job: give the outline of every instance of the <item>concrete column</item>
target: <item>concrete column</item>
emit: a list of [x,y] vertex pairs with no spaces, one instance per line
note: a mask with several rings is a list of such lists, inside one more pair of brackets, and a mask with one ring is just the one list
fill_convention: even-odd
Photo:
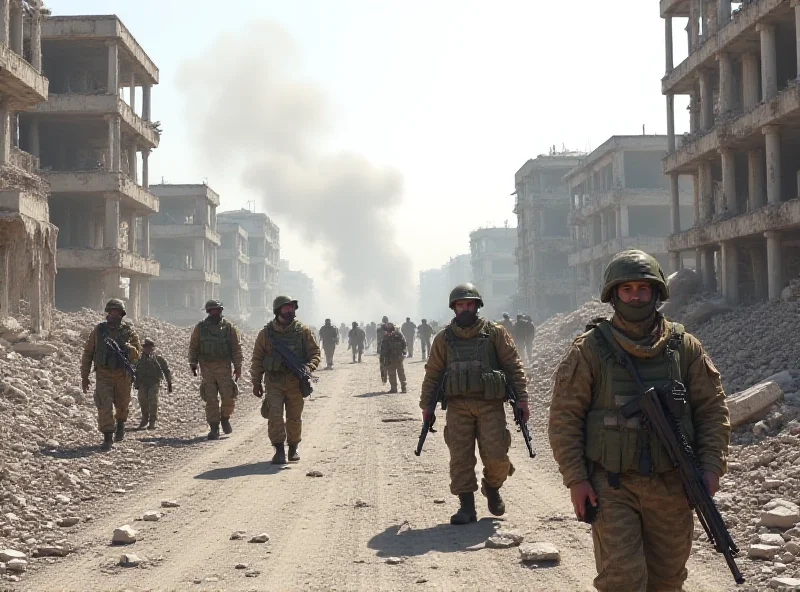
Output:
[[718,29],[720,29],[726,25],[730,22],[732,13],[731,8],[731,0],[718,0],[717,13],[717,21]]
[[142,86],[142,119],[145,121],[150,121],[151,117],[151,86],[148,82]]
[[39,334],[43,333],[45,329],[45,319],[46,313],[43,295],[44,286],[43,281],[42,266],[43,264],[41,256],[34,264],[33,279],[28,292],[28,299],[30,308],[31,324],[31,332]]
[[0,320],[10,316],[10,303],[9,290],[11,281],[10,272],[10,249],[6,246],[0,245]]
[[107,301],[111,298],[121,298],[123,295],[120,288],[121,276],[119,269],[113,269],[111,270],[106,270],[103,274],[103,301]]
[[701,249],[702,251],[702,280],[704,288],[708,291],[713,292],[717,291],[717,283],[715,267],[715,256],[714,249],[710,247],[705,247]]
[[698,226],[701,220],[701,212],[700,205],[701,201],[700,196],[700,191],[699,170],[692,175],[693,187],[693,215],[694,217],[693,226]]
[[35,116],[30,120],[29,133],[30,152],[36,159],[40,159],[40,140],[38,119]]
[[733,241],[726,241],[722,243],[722,265],[724,273],[724,281],[722,286],[723,295],[729,305],[737,305],[740,303],[739,296],[739,273],[738,268],[739,264],[738,249],[736,245]]
[[735,154],[733,150],[729,148],[721,148],[719,151],[721,155],[722,165],[722,182],[724,202],[729,214],[738,215],[738,208],[736,192],[736,185]]
[[767,201],[771,204],[781,202],[781,154],[780,131],[779,127],[774,125],[769,125],[762,128],[762,132],[766,138],[766,163]]
[[149,158],[150,150],[145,148],[142,152],[142,179],[141,186],[145,189],[149,189]]
[[135,144],[131,143],[128,147],[128,174],[134,182],[134,183],[138,183],[137,176],[138,178],[137,169],[137,148]]
[[206,209],[207,209],[206,199],[203,197],[199,197],[201,198],[197,198],[195,209],[194,224],[206,225],[207,217]]
[[665,47],[666,69],[666,74],[669,74],[674,68],[673,34],[672,19],[671,15],[664,18],[665,24]]
[[743,108],[746,113],[758,105],[760,100],[760,90],[761,80],[759,74],[759,57],[751,53],[747,53],[742,55],[742,75],[743,97]]
[[699,108],[699,91],[695,91],[690,94],[689,108],[690,128],[690,133],[695,134],[698,130],[700,125],[699,116],[700,109]]
[[754,211],[766,204],[766,199],[764,183],[765,177],[765,159],[764,150],[748,150],[748,211]]
[[150,215],[143,216],[143,221],[142,228],[143,228],[141,249],[143,257],[148,258],[150,257],[150,217]]
[[679,177],[677,173],[672,173],[669,175],[670,181],[670,200],[671,222],[671,229],[672,235],[681,232],[680,214],[679,191]]
[[800,79],[800,2],[797,0],[792,0],[792,5],[794,8],[795,23],[796,39],[796,56],[797,74],[797,78]]
[[119,200],[111,197],[105,197],[105,213],[104,238],[104,247],[108,249],[119,249],[120,204]]
[[727,114],[732,111],[735,99],[734,94],[735,90],[733,64],[733,55],[727,52],[721,52],[716,56],[719,63],[719,80],[720,114]]
[[707,131],[711,129],[714,123],[713,118],[713,91],[711,83],[710,72],[706,70],[700,70],[699,74],[700,92],[700,113],[701,117],[700,126],[703,131]]
[[674,95],[670,93],[666,95],[667,111],[667,124],[668,146],[668,152],[674,152],[676,148],[675,131],[675,112]]
[[135,73],[131,72],[130,83],[130,107],[134,114],[136,114],[136,80]]
[[10,46],[10,0],[0,0],[0,44],[7,46]]
[[689,53],[695,50],[700,44],[700,21],[699,0],[690,0],[689,32]]
[[608,239],[608,228],[606,215],[603,211],[599,215],[600,222],[601,236],[601,241],[600,239],[601,244],[606,242]]
[[703,274],[702,276],[703,262],[703,253],[702,249],[698,248],[695,251],[695,272],[700,276],[702,281]]
[[780,297],[783,286],[782,240],[781,233],[777,231],[768,231],[764,233],[766,239],[767,247],[768,298],[774,300]]
[[114,171],[114,155],[115,133],[114,126],[113,117],[108,117],[106,118],[108,125],[108,139],[107,160],[106,171]]
[[192,264],[192,269],[203,270],[205,265],[205,260],[204,239],[199,238],[194,240],[194,252]]
[[117,40],[112,41],[108,42],[108,60],[107,93],[117,96],[119,95],[119,52]]
[[760,23],[755,27],[760,33],[761,56],[762,92],[763,100],[770,100],[777,96],[778,91],[777,70],[777,58],[775,26],[770,24]]
[[701,161],[699,172],[700,188],[700,220],[707,223],[713,216],[714,211],[713,194],[713,186],[712,165],[710,161]]
[[755,294],[756,301],[764,301],[768,300],[768,266],[766,250],[766,246],[763,244],[751,246],[749,250],[751,259],[751,270],[754,282]]
[[621,237],[625,238],[629,237],[629,216],[628,207],[625,205],[620,205],[620,219],[619,232]]
[[615,237],[617,238],[621,237],[621,206],[617,205],[615,209]]
[[0,165],[4,165],[8,163],[10,159],[11,137],[10,121],[9,104],[9,100],[7,96],[2,96],[0,99]]
[[34,8],[31,20],[31,39],[32,65],[37,72],[41,72],[42,68],[41,28],[41,10]]
[[129,227],[127,250],[132,253],[137,253],[136,229],[137,215],[135,211],[131,211],[128,215],[128,229]]
[[21,2],[12,2],[10,9],[10,28],[9,33],[10,49],[22,57],[23,52],[23,14]]
[[145,318],[150,316],[150,278],[140,280],[140,317]]
[[140,280],[136,277],[129,277],[129,297],[127,305],[128,312],[133,320],[138,320],[140,317],[139,305],[140,307]]
[[109,171],[118,172],[121,170],[121,121],[119,116],[112,116],[108,118],[109,126],[109,148],[108,152],[109,156]]
[[719,28],[722,24],[718,23],[717,7],[715,5],[713,1],[709,1],[705,12],[706,16],[706,29],[705,40],[716,34]]

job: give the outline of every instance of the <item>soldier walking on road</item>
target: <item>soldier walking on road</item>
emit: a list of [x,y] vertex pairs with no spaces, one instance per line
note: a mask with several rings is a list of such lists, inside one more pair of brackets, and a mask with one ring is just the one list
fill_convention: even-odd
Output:
[[304,364],[309,373],[317,369],[320,362],[320,349],[311,330],[295,318],[298,301],[288,296],[277,296],[273,303],[274,320],[270,321],[258,334],[253,351],[250,370],[254,395],[261,398],[266,386],[266,395],[261,407],[261,416],[268,420],[268,435],[275,452],[271,464],[287,464],[285,445],[288,441],[289,450],[288,460],[292,462],[299,461],[298,447],[302,436],[302,415],[304,400],[300,379],[290,370],[280,353],[273,347],[272,343],[280,343]]
[[619,408],[639,395],[635,379],[619,362],[623,355],[630,357],[645,386],[660,389],[663,397],[676,402],[683,413],[675,418],[694,452],[709,495],[714,495],[725,472],[730,433],[729,415],[719,374],[698,340],[679,324],[668,321],[656,309],[670,294],[657,260],[642,251],[630,250],[617,254],[605,269],[601,300],[612,304],[615,311],[611,320],[597,319],[575,340],[556,370],[549,420],[549,437],[553,453],[570,495],[576,517],[584,519],[589,505],[599,508],[592,527],[597,574],[593,584],[599,592],[620,591],[681,590],[688,574],[686,564],[693,546],[693,516],[683,492],[681,480],[665,449],[638,416],[625,420]]
[[515,472],[508,456],[511,436],[506,426],[505,401],[505,382],[513,381],[523,421],[527,422],[529,414],[526,377],[518,352],[510,335],[503,326],[478,317],[478,311],[483,305],[481,295],[472,284],[462,284],[452,290],[449,301],[456,316],[451,324],[434,338],[421,391],[420,405],[424,421],[428,421],[427,406],[445,372],[444,393],[447,403],[444,437],[450,453],[450,492],[459,497],[460,508],[450,519],[451,524],[463,525],[477,520],[474,495],[478,488],[475,472],[475,440],[484,466],[481,492],[487,498],[489,511],[496,516],[505,514],[505,505],[499,491],[506,478]]
[[509,313],[505,312],[502,315],[502,320],[498,323],[503,326],[513,338],[515,332],[514,323],[511,321]]
[[339,330],[331,324],[331,319],[325,319],[325,322],[323,326],[319,331],[319,335],[325,355],[326,361],[326,369],[332,369],[333,363],[333,358],[336,346],[339,342],[340,338]]
[[531,362],[533,355],[533,344],[535,332],[535,328],[532,322],[528,319],[526,315],[519,313],[516,320],[514,339],[520,352],[524,354],[526,361]]
[[195,326],[190,339],[188,359],[193,376],[197,376],[199,368],[202,379],[200,387],[200,397],[205,403],[206,418],[210,428],[208,440],[218,440],[220,423],[225,434],[233,433],[230,418],[234,412],[236,399],[239,393],[237,382],[241,376],[243,357],[238,329],[222,316],[223,306],[221,302],[212,299],[205,303],[206,318]]
[[382,316],[382,323],[376,327],[376,352],[380,355],[381,348],[381,344],[382,340],[385,335],[386,331],[386,327],[389,321],[387,316]]
[[381,362],[386,368],[390,385],[389,393],[397,393],[397,383],[399,378],[402,392],[406,394],[407,388],[406,377],[404,367],[404,360],[406,356],[406,341],[402,334],[396,330],[393,323],[387,323],[385,327],[386,331],[381,342],[380,351],[380,356]]
[[357,362],[361,364],[363,352],[366,346],[366,333],[362,328],[358,326],[358,323],[354,321],[352,324],[352,328],[348,335],[348,339],[351,349],[352,349],[353,363],[356,363],[356,355],[357,357]]
[[165,358],[155,352],[155,344],[152,339],[146,338],[143,343],[142,354],[135,363],[136,373],[135,387],[137,391],[141,412],[141,421],[138,429],[143,429],[146,425],[148,430],[152,430],[156,428],[158,409],[160,385],[162,380],[166,381],[168,394],[173,393],[172,376],[169,366]]
[[376,325],[373,321],[366,326],[365,330],[367,342],[367,349],[371,348],[373,343],[375,342],[376,336]]
[[414,342],[416,333],[416,326],[411,320],[408,316],[405,323],[401,327],[401,331],[406,341],[407,346],[408,350],[408,357],[411,358],[413,357]]
[[[94,400],[98,413],[98,429],[105,435],[101,450],[111,450],[114,441],[119,442],[124,439],[124,427],[128,417],[131,394],[132,376],[125,362],[133,363],[137,360],[141,348],[139,338],[132,325],[122,320],[126,313],[123,302],[118,299],[112,299],[105,305],[106,321],[99,323],[91,332],[84,347],[81,364],[82,391],[87,394],[91,383],[89,377],[93,364],[96,377]],[[106,337],[114,342],[120,353],[116,353],[112,347],[106,343]]]
[[427,358],[427,355],[431,347],[431,339],[433,335],[433,328],[428,324],[426,319],[422,319],[420,324],[417,328],[417,333],[420,338],[422,359],[424,362]]

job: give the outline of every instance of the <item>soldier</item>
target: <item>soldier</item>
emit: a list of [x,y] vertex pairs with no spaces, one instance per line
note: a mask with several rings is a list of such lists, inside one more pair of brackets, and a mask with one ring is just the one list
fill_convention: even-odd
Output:
[[338,331],[339,331],[339,339],[341,344],[344,344],[344,342],[348,335],[349,331],[348,327],[345,323],[341,323],[341,324]]
[[503,326],[513,338],[514,332],[514,323],[511,321],[509,313],[505,312],[502,315],[502,320],[498,323]]
[[[230,420],[235,408],[235,400],[239,393],[237,382],[241,376],[243,357],[238,329],[226,319],[222,317],[223,306],[221,302],[212,299],[206,302],[205,307],[207,318],[196,325],[190,339],[188,359],[193,376],[197,376],[199,363],[201,376],[200,395],[205,404],[206,419],[210,427],[208,440],[218,440],[220,423],[225,434],[233,433]],[[231,373],[231,364],[233,364],[233,379]]]
[[408,350],[408,356],[409,358],[413,357],[413,349],[415,336],[416,326],[411,320],[408,316],[405,323],[401,327],[401,331],[406,341]]
[[325,354],[326,362],[326,369],[328,370],[332,369],[333,363],[333,358],[336,346],[339,342],[340,338],[340,334],[337,328],[331,324],[331,319],[325,319],[324,325],[319,331],[319,336]]
[[662,445],[637,418],[624,419],[618,408],[638,395],[635,380],[618,361],[618,351],[627,352],[646,386],[668,389],[685,385],[686,411],[679,420],[682,431],[694,449],[706,488],[712,496],[718,491],[720,478],[725,472],[730,433],[729,415],[719,374],[698,340],[680,325],[667,320],[656,309],[670,294],[657,260],[642,251],[630,250],[618,253],[605,269],[601,300],[612,304],[614,311],[611,321],[597,319],[571,346],[556,371],[549,420],[549,437],[553,453],[570,495],[575,514],[582,519],[588,504],[600,508],[592,527],[597,572],[594,585],[600,592],[624,590],[681,590],[688,573],[686,567],[693,541],[693,516],[685,498],[679,476]]
[[352,350],[353,363],[356,363],[356,354],[358,358],[357,362],[361,364],[363,352],[366,346],[366,333],[362,328],[358,326],[358,323],[354,321],[352,324],[352,328],[349,333],[348,336],[349,343]]
[[167,384],[167,390],[170,395],[173,391],[171,371],[167,362],[161,355],[155,353],[155,344],[152,339],[146,338],[143,343],[142,354],[135,363],[136,373],[136,380],[134,385],[137,390],[142,417],[138,429],[143,429],[146,425],[148,430],[155,430],[158,411],[158,397],[162,378]]
[[533,324],[527,320],[523,313],[518,313],[516,319],[516,323],[514,327],[514,339],[522,353],[524,352],[525,359],[529,362],[532,360],[533,350],[533,343],[535,328]]
[[[98,427],[105,437],[100,449],[111,450],[114,441],[119,442],[124,439],[124,426],[128,417],[131,394],[132,376],[123,358],[132,363],[137,360],[141,349],[139,338],[131,324],[123,321],[126,311],[122,301],[115,298],[108,301],[105,307],[106,321],[100,323],[91,331],[84,348],[81,364],[82,391],[87,394],[91,383],[89,377],[93,364],[96,378],[94,401],[98,411]],[[113,339],[121,353],[117,354],[112,347],[105,343],[106,338]]]
[[[315,371],[320,362],[320,349],[312,332],[294,317],[299,306],[298,301],[288,296],[277,296],[273,303],[274,319],[260,331],[255,342],[250,369],[254,395],[260,398],[264,395],[263,376],[267,394],[261,406],[261,415],[268,420],[268,436],[275,450],[271,464],[287,464],[285,445],[288,440],[289,450],[288,460],[292,462],[299,461],[298,447],[301,440],[302,424],[301,419],[304,403],[300,379],[292,373],[281,355],[273,346],[273,342],[281,343],[303,363],[309,372]],[[284,422],[284,407],[286,418]]]
[[478,488],[475,473],[475,442],[477,438],[479,452],[484,466],[481,493],[487,498],[489,511],[496,516],[505,514],[505,505],[499,491],[506,479],[514,470],[508,456],[511,437],[506,425],[505,405],[505,381],[513,381],[518,397],[518,406],[526,423],[529,415],[526,377],[518,352],[510,335],[502,325],[488,321],[477,315],[483,304],[481,296],[473,284],[458,285],[451,293],[449,301],[456,318],[434,338],[421,391],[420,405],[424,420],[428,420],[427,409],[429,400],[436,395],[437,384],[445,371],[444,394],[447,400],[446,423],[444,438],[450,452],[450,492],[459,497],[460,507],[450,520],[450,524],[463,525],[477,520],[474,493]]
[[381,347],[381,342],[386,332],[386,326],[389,322],[387,316],[382,316],[382,323],[376,327],[376,352],[380,355]]
[[365,329],[366,339],[366,346],[368,350],[371,346],[375,339],[375,325],[372,321],[366,325]]
[[417,329],[417,333],[421,343],[422,360],[425,361],[427,358],[427,354],[430,350],[431,344],[431,339],[433,335],[433,328],[428,324],[426,319],[422,319],[420,324]]
[[390,385],[389,393],[397,393],[397,380],[399,375],[401,387],[401,392],[406,394],[407,390],[406,376],[404,369],[404,361],[407,352],[406,347],[406,341],[402,333],[396,330],[393,323],[385,323],[385,333],[381,341],[380,349],[379,353],[381,362],[386,368]]

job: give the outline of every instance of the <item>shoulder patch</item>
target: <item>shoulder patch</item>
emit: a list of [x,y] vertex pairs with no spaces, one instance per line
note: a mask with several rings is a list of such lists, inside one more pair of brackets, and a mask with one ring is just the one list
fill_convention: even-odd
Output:
[[554,388],[562,386],[570,381],[574,375],[578,362],[578,353],[577,348],[573,345],[565,354],[553,374]]

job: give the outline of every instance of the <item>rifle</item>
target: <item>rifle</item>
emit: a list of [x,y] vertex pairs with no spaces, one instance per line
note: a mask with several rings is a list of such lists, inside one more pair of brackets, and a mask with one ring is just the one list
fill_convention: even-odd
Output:
[[420,456],[424,442],[427,436],[428,432],[436,433],[438,431],[433,427],[436,421],[435,414],[437,404],[441,401],[441,407],[443,411],[447,409],[447,403],[444,394],[444,386],[447,373],[445,370],[440,378],[432,397],[430,399],[426,408],[426,414],[429,419],[423,423],[416,450],[414,455]]
[[311,395],[313,391],[312,382],[316,383],[319,379],[311,374],[307,369],[304,363],[298,358],[283,344],[276,341],[267,333],[267,338],[272,346],[281,356],[284,362],[289,369],[300,381],[300,390],[304,399]]
[[381,379],[383,384],[386,384],[388,379],[388,369],[387,369],[384,357],[381,355],[379,360]]
[[532,441],[527,423],[522,421],[523,412],[517,408],[517,403],[518,399],[516,391],[512,383],[508,379],[505,381],[506,401],[511,405],[514,417],[514,420],[517,426],[517,431],[521,432],[524,441],[529,453],[529,458],[535,458],[536,454],[532,446]]
[[122,351],[118,343],[109,336],[105,336],[104,341],[105,345],[112,351],[123,364],[126,370],[131,376],[134,383],[136,379],[136,370],[128,359],[127,354]]

